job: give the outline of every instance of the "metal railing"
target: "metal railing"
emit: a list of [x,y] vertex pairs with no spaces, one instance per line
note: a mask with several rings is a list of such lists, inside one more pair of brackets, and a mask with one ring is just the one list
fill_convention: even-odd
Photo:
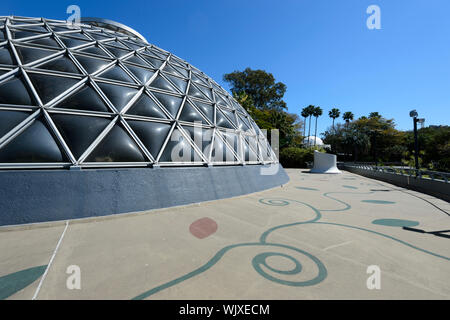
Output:
[[348,167],[361,169],[373,171],[378,172],[389,173],[398,175],[414,177],[422,179],[442,181],[449,184],[450,173],[434,171],[422,169],[419,170],[405,166],[378,166],[370,164],[354,163],[341,163],[342,168]]

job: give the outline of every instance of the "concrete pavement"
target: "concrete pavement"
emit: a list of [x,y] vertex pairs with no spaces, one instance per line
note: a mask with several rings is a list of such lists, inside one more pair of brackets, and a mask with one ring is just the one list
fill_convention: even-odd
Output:
[[[156,299],[450,299],[450,239],[443,233],[437,235],[407,231],[400,227],[404,225],[427,231],[450,231],[450,205],[445,201],[346,172],[340,175],[308,174],[307,170],[287,169],[291,181],[283,187],[241,197],[173,208],[102,218],[16,227],[0,227],[0,298],[11,299]],[[367,286],[368,266],[379,266],[381,288],[369,290]],[[72,274],[65,273],[70,265],[79,267],[81,289],[68,289],[67,280]]]

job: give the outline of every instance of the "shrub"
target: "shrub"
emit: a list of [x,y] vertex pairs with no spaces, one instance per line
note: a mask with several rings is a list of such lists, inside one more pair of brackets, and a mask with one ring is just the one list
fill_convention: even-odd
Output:
[[312,162],[314,159],[314,148],[308,148],[288,147],[290,148],[285,148],[281,150],[280,155],[280,162],[284,168],[306,168],[307,166],[306,162]]

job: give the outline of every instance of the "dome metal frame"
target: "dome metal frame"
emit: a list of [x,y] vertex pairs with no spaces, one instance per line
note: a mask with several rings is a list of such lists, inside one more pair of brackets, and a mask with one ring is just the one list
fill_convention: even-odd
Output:
[[[28,116],[7,132],[0,135],[0,151],[34,124],[39,121],[47,128],[67,160],[59,162],[0,162],[0,169],[85,168],[182,166],[245,165],[279,163],[264,134],[245,110],[228,92],[201,71],[174,54],[132,36],[90,25],[71,25],[64,21],[41,18],[30,18],[11,16],[0,16],[0,49],[9,51],[14,62],[10,64],[0,64],[0,87],[13,79],[21,79],[35,104],[23,104],[0,103],[0,119],[3,111],[16,111],[27,112]],[[53,119],[59,115],[64,115],[105,119],[110,121],[81,154],[76,156]],[[117,125],[126,133],[146,161],[93,162],[88,159]],[[134,122],[167,125],[170,129],[157,153],[152,153],[129,123]],[[107,111],[62,108],[58,105],[81,92],[88,87],[106,107]],[[182,143],[186,142],[192,153],[198,157],[191,161],[164,161],[163,154],[176,131],[181,134]],[[142,98],[149,99],[161,112],[162,118],[127,113]],[[121,88],[133,93],[126,103],[120,106],[104,91],[103,86]],[[40,91],[55,90],[31,79],[49,77],[60,80],[54,86],[70,83],[54,95],[43,95]],[[193,128],[201,128],[203,132],[212,132],[209,147],[205,148],[194,139],[190,133]],[[61,71],[44,68],[59,59],[68,59],[78,72]],[[233,161],[219,161],[212,157],[216,143],[232,155]],[[88,72],[80,59],[100,61],[104,64],[93,72]],[[170,97],[182,101],[175,113],[158,96]],[[187,121],[180,118],[185,110],[190,110],[202,118],[200,122]],[[38,52],[42,57],[27,61],[20,52],[28,50]],[[214,112],[211,120],[202,109],[202,105],[210,106]],[[218,118],[228,123],[229,128],[218,125]],[[144,71],[145,82],[133,70]],[[161,81],[171,90],[156,86],[156,81]],[[114,79],[106,74],[119,74],[122,78]],[[70,41],[80,41],[79,45],[66,45]],[[55,43],[55,47],[47,44],[49,38]],[[95,48],[95,53],[82,51]],[[190,94],[191,87],[196,94]],[[19,33],[25,37],[16,37]],[[159,62],[159,66],[150,61]],[[236,140],[228,139],[236,136]],[[85,39],[81,42],[80,35]]]

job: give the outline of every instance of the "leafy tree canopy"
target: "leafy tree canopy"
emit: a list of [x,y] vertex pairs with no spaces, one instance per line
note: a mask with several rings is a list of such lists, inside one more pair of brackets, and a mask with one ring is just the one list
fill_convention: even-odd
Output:
[[252,70],[251,68],[247,68],[243,71],[236,71],[224,75],[223,79],[231,85],[231,90],[233,94],[239,94],[243,92],[252,98],[252,100],[255,107],[260,110],[275,110],[279,111],[287,109],[286,102],[282,100],[283,97],[286,90],[286,85],[280,82],[275,82],[275,79],[273,75],[263,70]]

